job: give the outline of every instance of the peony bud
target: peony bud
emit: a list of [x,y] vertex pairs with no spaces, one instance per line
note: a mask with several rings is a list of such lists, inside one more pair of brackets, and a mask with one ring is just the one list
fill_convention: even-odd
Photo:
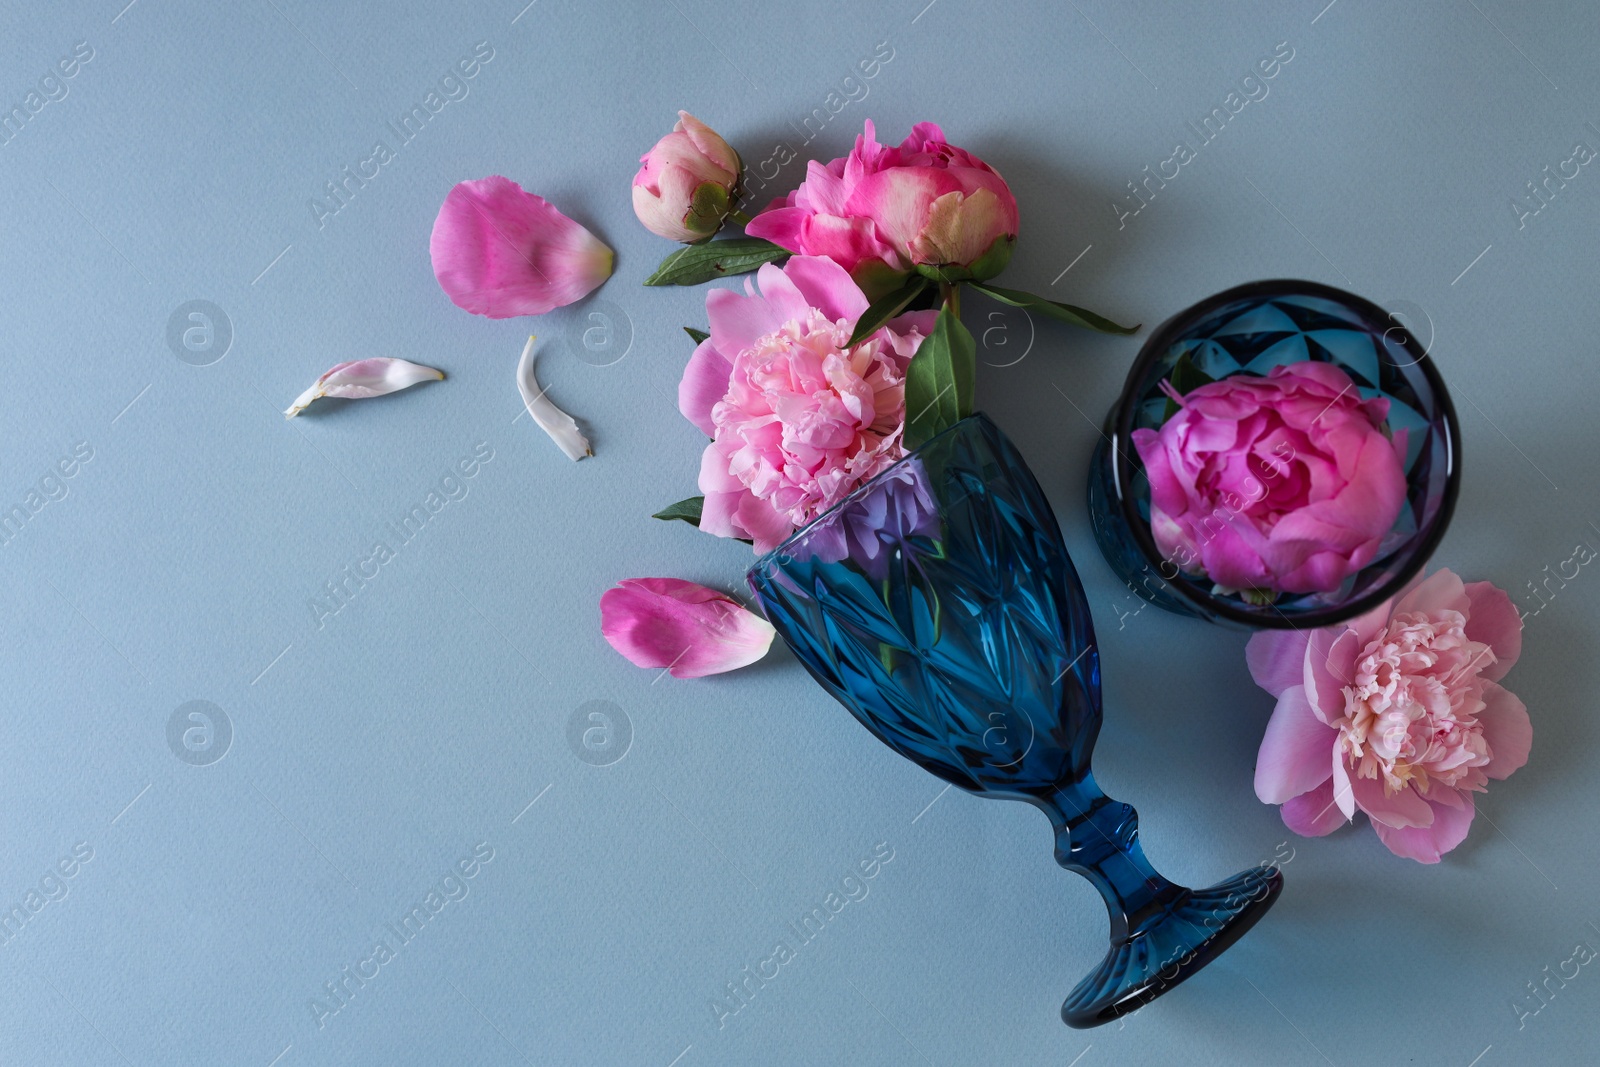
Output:
[[737,153],[715,131],[682,110],[672,132],[661,139],[641,159],[642,166],[633,179],[633,207],[640,220],[651,232],[674,241],[694,244],[715,235],[738,199],[742,165]]

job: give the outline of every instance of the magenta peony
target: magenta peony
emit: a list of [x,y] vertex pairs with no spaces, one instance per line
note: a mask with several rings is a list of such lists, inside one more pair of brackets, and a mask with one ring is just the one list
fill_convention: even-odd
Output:
[[467,311],[492,318],[542,314],[581,299],[609,277],[613,263],[613,251],[586,229],[538,196],[525,191],[516,183],[499,175],[457,184],[449,193],[437,216],[430,240],[430,253],[436,278],[453,303]]
[[809,162],[806,180],[788,197],[775,202],[745,226],[747,235],[767,239],[797,254],[824,256],[842,265],[873,299],[891,290],[914,269],[943,281],[982,280],[998,274],[1008,262],[1018,233],[1018,205],[1007,185],[989,165],[962,149],[948,144],[939,125],[919,122],[899,147],[879,145],[870,119],[850,155],[827,163]]
[[1363,399],[1348,374],[1329,362],[1302,362],[1273,368],[1267,376],[1238,375],[1202,385],[1175,399],[1182,407],[1157,430],[1135,429],[1132,440],[1147,470],[1151,489],[1150,529],[1160,553],[1179,570],[1206,577],[1221,589],[1261,594],[1329,592],[1373,560],[1400,513],[1405,500],[1404,435],[1393,441],[1381,430],[1389,409],[1386,398]]
[[675,678],[694,678],[734,670],[763,658],[776,634],[771,624],[724,594],[685,580],[668,578],[625,579],[601,596],[602,635],[618,652],[637,666],[668,669]]
[[1532,729],[1524,703],[1498,684],[1521,652],[1521,619],[1507,593],[1487,582],[1465,584],[1449,570],[1440,570],[1389,602],[1343,626],[1309,631],[1263,631],[1253,635],[1247,648],[1247,662],[1256,683],[1278,698],[1259,751],[1254,788],[1262,802],[1282,805],[1282,817],[1292,831],[1306,836],[1324,836],[1362,809],[1382,841],[1394,854],[1432,864],[1464,839],[1475,813],[1473,793],[1485,791],[1488,779],[1503,779],[1527,762]]
[[679,122],[641,158],[642,166],[633,179],[632,199],[635,213],[647,229],[667,239],[687,243],[700,242],[716,233],[732,207],[741,172],[740,158],[720,135],[685,111],[679,111]]
[[851,349],[845,345],[869,301],[841,266],[824,257],[794,256],[781,268],[767,263],[758,272],[759,291],[747,280],[745,295],[729,289],[714,290],[706,297],[711,336],[697,347],[680,383],[680,411],[712,439],[703,456],[698,484],[705,498],[699,528],[716,535],[752,539],[758,552],[766,551],[903,456],[904,378],[907,365],[937,316],[933,310],[903,314]]

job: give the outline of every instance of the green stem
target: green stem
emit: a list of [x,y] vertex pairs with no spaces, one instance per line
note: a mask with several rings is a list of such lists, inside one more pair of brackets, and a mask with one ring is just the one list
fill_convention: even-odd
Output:
[[751,216],[739,208],[734,208],[729,213],[728,217],[742,225],[748,225],[752,220]]
[[941,301],[950,311],[955,318],[960,319],[960,283],[940,282]]

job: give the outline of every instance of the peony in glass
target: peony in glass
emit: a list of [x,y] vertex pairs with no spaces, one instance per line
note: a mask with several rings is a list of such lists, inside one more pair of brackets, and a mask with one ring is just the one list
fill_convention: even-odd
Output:
[[869,481],[760,560],[748,580],[769,620],[815,679],[883,743],[940,778],[982,796],[1024,801],[1041,809],[1054,825],[1057,862],[1089,879],[1105,899],[1111,922],[1110,948],[1102,962],[1069,993],[1061,1012],[1070,1027],[1095,1027],[1134,1010],[1193,975],[1247,931],[1271,906],[1283,886],[1278,868],[1258,865],[1204,891],[1177,886],[1157,873],[1141,852],[1134,808],[1104,796],[1090,772],[1090,758],[1102,720],[1099,662],[1088,605],[1051,508],[1014,445],[986,417],[974,414]]
[[1445,533],[1460,485],[1460,434],[1450,397],[1425,347],[1412,330],[1425,316],[1393,314],[1355,295],[1313,282],[1278,280],[1252,283],[1214,295],[1174,316],[1151,333],[1106,421],[1091,464],[1088,501],[1097,544],[1115,572],[1136,593],[1166,610],[1251,629],[1301,629],[1335,625],[1368,611],[1393,596],[1418,573]]

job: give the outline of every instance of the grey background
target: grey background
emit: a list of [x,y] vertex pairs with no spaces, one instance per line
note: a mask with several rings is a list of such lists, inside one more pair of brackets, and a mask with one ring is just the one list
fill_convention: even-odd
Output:
[[[1021,201],[1023,237],[1004,281],[1151,326],[1201,296],[1252,278],[1296,275],[1350,288],[1397,311],[1430,345],[1462,411],[1465,475],[1459,513],[1435,563],[1508,588],[1519,602],[1596,529],[1595,243],[1600,172],[1588,164],[1521,226],[1511,202],[1581,142],[1600,148],[1596,10],[1587,3],[1037,3],[582,4],[116,0],[0,10],[0,104],[15,105],[81,41],[94,56],[0,151],[5,387],[0,393],[0,503],[18,503],[80,443],[93,451],[0,554],[5,772],[0,775],[0,899],[19,902],[81,842],[93,853],[0,951],[0,1062],[108,1064],[590,1063],[595,1064],[1480,1064],[1575,1062],[1593,1054],[1600,978],[1587,966],[1532,1015],[1530,991],[1596,929],[1596,576],[1585,570],[1527,622],[1526,653],[1506,683],[1528,703],[1536,735],[1528,766],[1481,798],[1471,837],[1436,868],[1391,857],[1366,826],[1295,841],[1250,785],[1270,701],[1244,670],[1244,636],[1148,610],[1117,584],[1093,547],[1082,504],[1087,457],[1139,340],[1096,337],[967,301],[986,361],[979,402],[1014,436],[1053,498],[1100,624],[1108,712],[1095,767],[1109,793],[1139,806],[1146,851],[1169,877],[1201,885],[1288,850],[1286,893],[1266,921],[1202,975],[1122,1025],[1074,1033],[1056,1018],[1061,998],[1104,951],[1105,913],[1088,884],[1054,867],[1048,826],[1033,810],[952,793],[872,740],[782,652],[737,675],[686,683],[630,667],[598,637],[598,594],[620,577],[671,574],[740,591],[747,550],[647,516],[692,490],[701,440],[674,404],[705,289],[645,290],[638,283],[670,249],[631,217],[627,187],[638,157],[687,107],[758,163],[783,139],[799,152],[770,188],[793,188],[807,158],[841,155],[870,116],[888,141],[927,118],[1003,172]],[[426,242],[437,207],[454,181],[507,174],[585,223],[618,251],[602,321],[581,304],[536,320],[486,321],[453,309],[432,278]],[[720,1028],[709,1004],[882,841],[895,856],[817,939]],[[308,205],[481,40],[495,57],[381,172],[320,226]],[[317,624],[308,604],[480,442],[494,457],[338,614]],[[481,842],[494,859],[320,1029],[309,1003]],[[393,355],[441,367],[450,377],[377,402],[331,402],[287,425],[279,411],[335,361]],[[1112,206],[1282,41],[1294,58],[1137,216]],[[596,457],[573,465],[520,413],[512,370],[528,331],[539,333],[545,385],[592,430]],[[193,299],[223,308],[233,340],[216,361],[179,360],[167,343],[168,316]],[[223,758],[199,766],[168,745],[168,719],[192,699],[220,707],[232,734]],[[615,762],[568,742],[573,713],[596,699],[621,709],[629,746]],[[884,40],[894,56],[808,145],[800,123]],[[583,349],[583,331],[608,324],[632,334],[625,356]]]

